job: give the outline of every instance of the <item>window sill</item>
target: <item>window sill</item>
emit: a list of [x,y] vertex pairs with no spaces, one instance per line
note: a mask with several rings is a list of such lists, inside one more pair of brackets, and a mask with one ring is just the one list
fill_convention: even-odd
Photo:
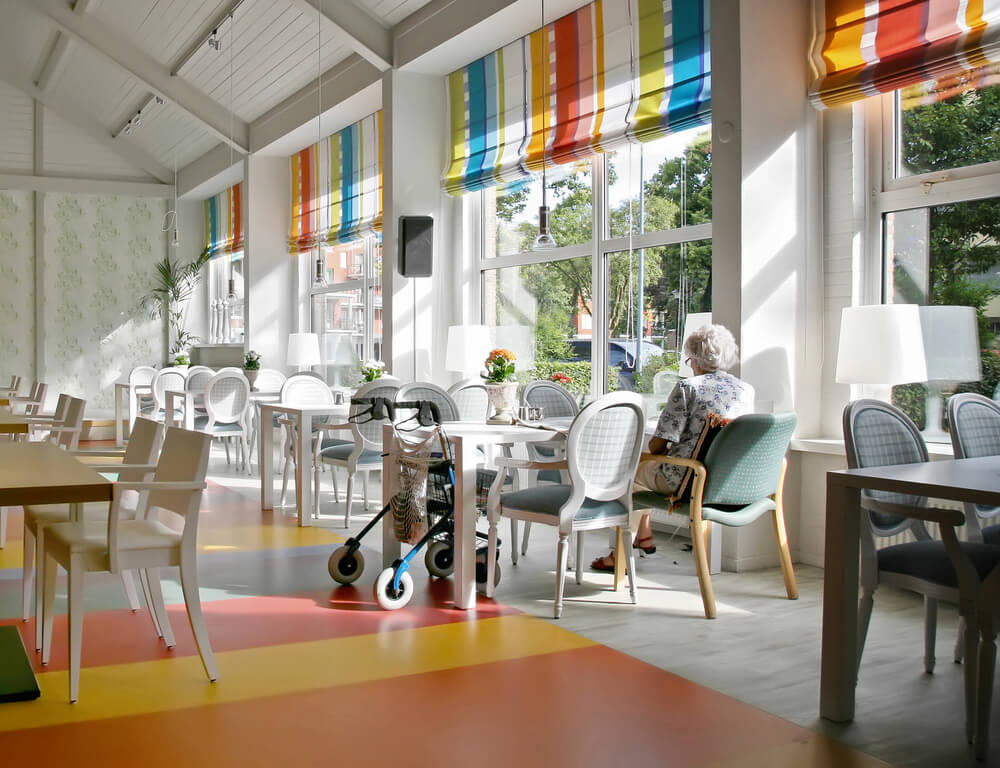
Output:
[[[845,457],[846,453],[843,440],[838,438],[795,438],[791,441],[790,449],[797,452],[808,453],[834,455]],[[928,452],[931,457],[950,458],[954,456],[952,446],[944,443],[927,443]]]

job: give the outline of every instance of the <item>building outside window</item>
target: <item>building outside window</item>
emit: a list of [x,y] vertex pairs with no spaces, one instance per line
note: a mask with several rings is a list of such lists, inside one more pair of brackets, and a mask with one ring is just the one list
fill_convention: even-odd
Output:
[[[974,307],[975,322],[968,332],[975,335],[966,345],[971,350],[962,364],[950,363],[951,380],[895,386],[891,399],[921,427],[937,433],[947,425],[926,423],[928,413],[944,412],[943,403],[954,392],[973,391],[992,397],[1000,381],[1000,198],[1000,85],[978,88],[974,71],[938,84],[934,81],[902,89],[873,101],[871,112],[876,131],[881,129],[880,162],[881,189],[876,193],[873,240],[882,246],[882,302]],[[962,330],[948,331],[952,354],[963,341]],[[929,361],[941,351],[927,348]]]

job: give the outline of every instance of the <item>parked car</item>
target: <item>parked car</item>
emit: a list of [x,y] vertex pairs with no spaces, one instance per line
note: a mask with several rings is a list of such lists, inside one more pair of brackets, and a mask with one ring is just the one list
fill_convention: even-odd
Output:
[[[618,388],[631,391],[634,387],[636,339],[610,339],[609,344],[609,366],[619,368],[618,383]],[[568,342],[573,351],[573,357],[568,361],[573,362],[592,361],[592,344],[591,339],[572,339]],[[640,347],[642,364],[646,364],[657,356],[665,354],[666,350],[654,343],[643,340]]]

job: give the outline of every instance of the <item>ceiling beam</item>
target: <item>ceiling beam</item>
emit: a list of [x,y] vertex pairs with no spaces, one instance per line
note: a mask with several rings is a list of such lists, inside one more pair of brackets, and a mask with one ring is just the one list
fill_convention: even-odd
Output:
[[0,174],[0,189],[13,189],[27,191],[91,194],[105,194],[144,197],[172,198],[174,190],[173,185],[112,179],[99,179],[51,176],[40,176],[32,174]]
[[49,93],[44,92],[25,78],[23,82],[7,74],[4,69],[0,67],[0,79],[39,102],[92,139],[104,146],[132,165],[145,171],[160,182],[173,183],[173,172],[147,153],[124,140],[115,140],[108,129],[76,108],[59,102]]
[[[458,36],[486,22],[493,16],[508,9],[516,14],[520,0],[478,0],[471,2],[464,0],[432,0],[396,25],[392,31],[393,36],[394,64],[395,68],[402,68],[429,52]],[[474,48],[463,64],[482,54],[482,48]],[[496,48],[495,40],[491,49]]]
[[[61,0],[18,0],[19,4],[41,15],[57,25],[59,29],[107,58],[143,83],[155,94],[172,103],[203,125],[209,132],[244,153],[249,143],[249,128],[246,122],[238,119],[230,120],[230,112],[208,96],[179,78],[171,77],[169,67],[163,65],[124,38],[89,16],[78,16]],[[230,123],[232,123],[232,139],[230,139]]]
[[[63,70],[70,42],[69,37],[61,32],[57,32],[57,38],[39,73],[36,84],[40,90],[47,91],[54,83]],[[73,12],[78,15],[84,15],[92,4],[91,0],[77,0],[73,6]]]
[[348,0],[290,0],[292,4],[305,12],[317,13],[321,11],[325,18],[347,37],[347,45],[358,54],[381,71],[391,69],[393,65],[393,47],[392,32],[379,21]]
[[235,12],[243,2],[243,0],[232,0],[227,8],[216,17],[208,22],[196,33],[191,42],[184,51],[170,66],[170,72],[171,76],[177,76],[180,71],[197,52],[207,45],[209,38],[224,26],[225,22],[230,21]]
[[178,172],[177,181],[177,198],[184,198],[206,183],[224,174],[230,186],[242,179],[243,161],[245,156],[232,154],[228,146],[220,143],[204,154],[190,163]]

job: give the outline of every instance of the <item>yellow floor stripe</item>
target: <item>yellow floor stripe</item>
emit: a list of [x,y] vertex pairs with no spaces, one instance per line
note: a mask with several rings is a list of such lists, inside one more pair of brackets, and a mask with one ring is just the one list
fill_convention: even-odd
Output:
[[21,540],[14,540],[8,539],[5,548],[0,550],[0,570],[5,569],[21,569],[23,564],[23,544]]
[[45,726],[224,703],[501,661],[591,646],[594,642],[533,617],[517,615],[317,641],[218,653],[219,681],[212,685],[206,679],[198,656],[82,669],[79,703],[68,704],[68,671],[39,674],[38,681],[43,695],[36,701],[3,705],[0,731]]
[[306,527],[275,525],[269,523],[265,525],[245,525],[214,527],[205,526],[199,530],[199,549],[206,552],[249,551],[302,547],[333,544],[345,542],[345,538],[326,529],[314,526]]

